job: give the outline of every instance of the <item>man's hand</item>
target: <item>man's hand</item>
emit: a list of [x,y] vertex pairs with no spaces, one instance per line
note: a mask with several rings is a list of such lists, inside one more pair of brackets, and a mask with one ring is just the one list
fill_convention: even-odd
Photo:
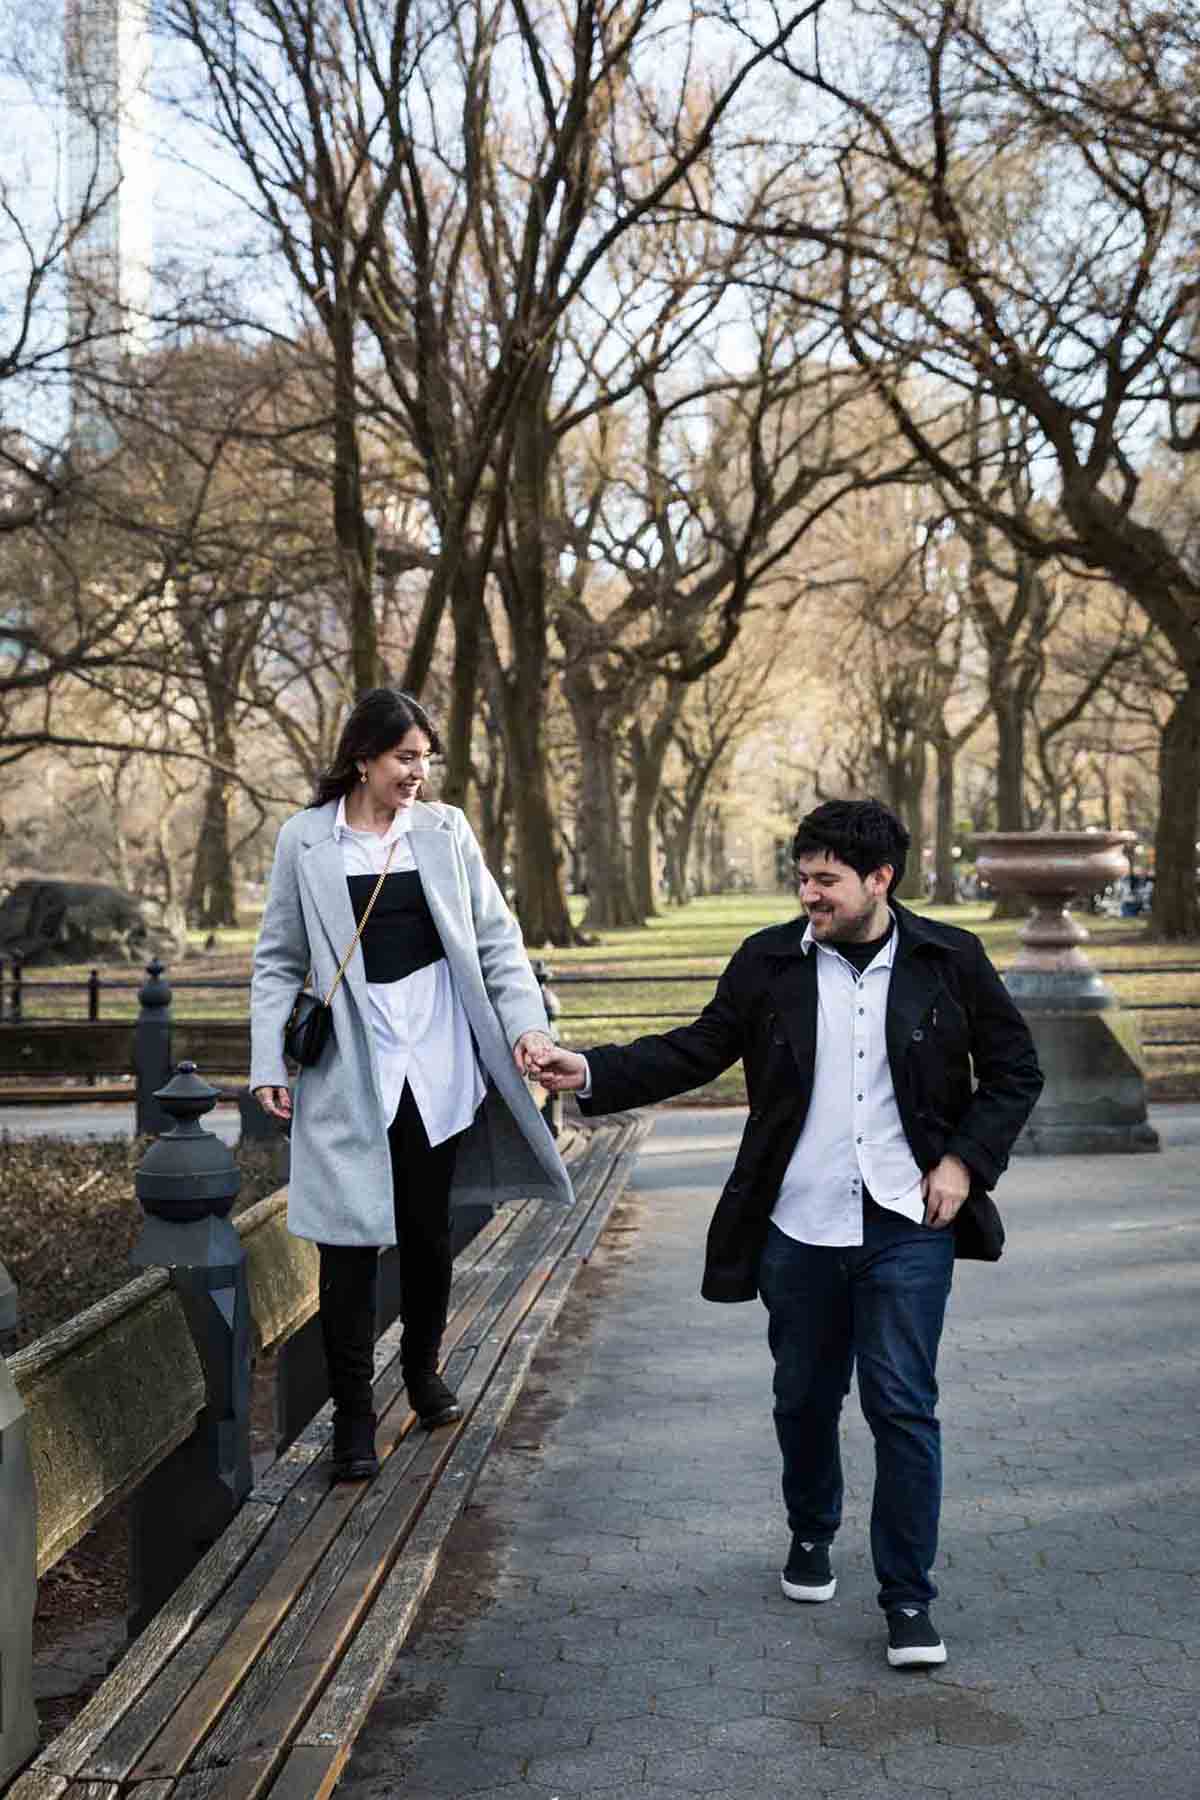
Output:
[[583,1087],[587,1077],[587,1063],[583,1056],[563,1048],[550,1045],[548,1051],[542,1053],[533,1070],[533,1074],[542,1086],[550,1092],[574,1091]]
[[935,1228],[944,1228],[950,1225],[966,1200],[970,1189],[971,1177],[968,1167],[958,1156],[947,1154],[923,1179],[923,1194],[925,1202],[925,1225]]
[[514,1060],[522,1076],[537,1075],[539,1060],[545,1053],[554,1049],[553,1041],[545,1031],[535,1029],[524,1032],[513,1047]]
[[258,1102],[267,1113],[285,1123],[291,1122],[292,1114],[292,1098],[289,1088],[285,1086],[262,1086],[253,1090]]

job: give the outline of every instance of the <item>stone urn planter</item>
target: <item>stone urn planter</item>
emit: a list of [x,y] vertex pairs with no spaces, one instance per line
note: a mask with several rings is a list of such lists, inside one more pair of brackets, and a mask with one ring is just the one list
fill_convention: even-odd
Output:
[[1034,910],[1020,933],[1021,951],[1003,979],[1031,1027],[1046,1080],[1043,1094],[1015,1148],[1018,1153],[1076,1153],[1158,1150],[1158,1137],[1147,1120],[1143,1055],[1134,1017],[1123,1011],[1082,948],[1090,935],[1069,912],[1070,903],[1092,896],[1128,870],[1126,850],[1136,839],[1132,832],[1085,832],[983,833],[976,835],[977,870],[998,895],[1028,897]]
[[1128,871],[1126,849],[1137,840],[1133,832],[1101,831],[1091,832],[984,833],[976,835],[977,870],[998,895],[1029,898],[1033,912],[1019,934],[1023,947],[1006,980],[1012,993],[1050,997],[1056,994],[1075,997],[1076,1002],[1110,1006],[1116,1002],[1081,948],[1091,935],[1069,912],[1070,903],[1093,896]]

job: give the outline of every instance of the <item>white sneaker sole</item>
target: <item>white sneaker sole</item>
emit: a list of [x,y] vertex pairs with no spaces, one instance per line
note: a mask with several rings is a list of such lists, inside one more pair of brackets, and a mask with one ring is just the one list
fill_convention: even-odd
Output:
[[936,1646],[914,1647],[895,1649],[889,1646],[887,1650],[887,1662],[893,1668],[942,1665],[947,1661],[947,1651],[943,1642]]
[[807,1603],[817,1603],[827,1601],[833,1597],[838,1583],[835,1576],[829,1582],[818,1587],[793,1584],[788,1581],[785,1574],[781,1574],[781,1587],[785,1596],[793,1601]]

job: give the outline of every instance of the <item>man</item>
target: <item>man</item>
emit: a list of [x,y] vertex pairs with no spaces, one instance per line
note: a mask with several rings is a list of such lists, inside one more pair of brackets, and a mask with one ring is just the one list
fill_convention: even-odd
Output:
[[974,934],[916,916],[889,897],[904,874],[909,834],[888,808],[869,800],[827,802],[801,820],[791,849],[805,917],[753,934],[736,951],[703,1013],[691,1024],[623,1046],[542,1052],[539,1077],[552,1090],[576,1089],[585,1113],[603,1113],[656,1102],[709,1081],[741,1056],[751,1108],[738,1153],[709,1230],[702,1294],[713,1301],[764,1300],[774,1364],[774,1410],[792,1545],[781,1577],[784,1594],[798,1602],[829,1601],[837,1585],[829,1553],[843,1509],[838,1419],[854,1365],[877,1460],[870,1540],[892,1667],[924,1667],[946,1661],[946,1649],[930,1617],[941,1495],[936,1359],[955,1255],[998,1258],[1004,1231],[989,1195],[1043,1084],[1029,1031]]

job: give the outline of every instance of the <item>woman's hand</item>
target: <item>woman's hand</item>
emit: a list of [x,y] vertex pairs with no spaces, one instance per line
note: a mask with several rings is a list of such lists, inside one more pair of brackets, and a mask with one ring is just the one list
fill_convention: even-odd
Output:
[[542,1057],[554,1049],[553,1040],[545,1031],[535,1029],[527,1031],[519,1038],[513,1048],[514,1059],[518,1069],[523,1076],[536,1076],[539,1064]]
[[290,1122],[292,1115],[292,1098],[289,1088],[285,1086],[261,1086],[252,1091],[265,1112],[285,1123]]

